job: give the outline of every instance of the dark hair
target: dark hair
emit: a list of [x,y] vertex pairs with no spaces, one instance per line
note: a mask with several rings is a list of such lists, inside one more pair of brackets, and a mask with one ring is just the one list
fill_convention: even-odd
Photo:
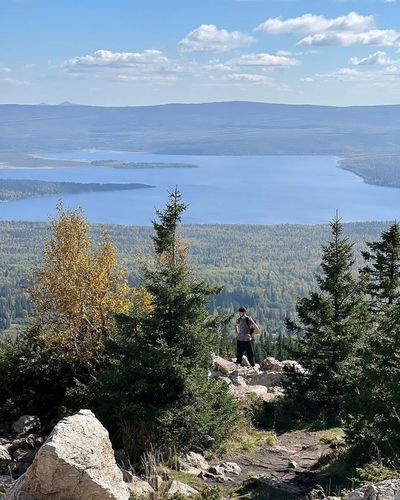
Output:
[[238,310],[238,312],[246,312],[246,309],[244,307],[240,307]]

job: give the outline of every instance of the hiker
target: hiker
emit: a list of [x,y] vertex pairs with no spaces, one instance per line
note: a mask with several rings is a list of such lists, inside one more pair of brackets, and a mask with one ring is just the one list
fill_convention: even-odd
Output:
[[237,340],[237,354],[236,363],[240,366],[242,362],[243,354],[246,353],[247,358],[251,366],[254,367],[255,366],[253,349],[251,344],[252,336],[259,331],[259,327],[252,318],[246,315],[246,310],[243,306],[238,309],[239,317],[236,324]]

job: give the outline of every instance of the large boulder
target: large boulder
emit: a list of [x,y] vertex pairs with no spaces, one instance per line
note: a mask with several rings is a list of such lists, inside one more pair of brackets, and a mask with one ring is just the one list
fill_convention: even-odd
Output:
[[400,480],[389,479],[357,489],[351,492],[346,496],[346,500],[400,500]]
[[104,500],[108,499],[123,500],[128,500],[130,495],[128,488],[123,481],[122,473],[116,464],[108,433],[90,410],[82,410],[75,415],[62,419],[55,427],[47,440],[39,450],[33,462],[24,475],[19,478],[5,497],[9,500],[41,500],[53,498],[59,500]]

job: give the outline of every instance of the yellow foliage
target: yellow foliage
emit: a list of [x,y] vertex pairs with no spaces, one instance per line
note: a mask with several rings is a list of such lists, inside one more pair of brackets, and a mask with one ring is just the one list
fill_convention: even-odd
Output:
[[101,351],[106,337],[112,332],[114,313],[128,313],[132,306],[135,294],[130,290],[125,273],[118,267],[116,248],[104,232],[98,248],[94,249],[89,237],[89,224],[80,211],[65,210],[61,204],[57,206],[59,216],[51,223],[52,237],[45,246],[43,265],[36,270],[30,293],[36,307],[38,335],[50,348],[58,350],[60,355],[86,363],[91,363]]

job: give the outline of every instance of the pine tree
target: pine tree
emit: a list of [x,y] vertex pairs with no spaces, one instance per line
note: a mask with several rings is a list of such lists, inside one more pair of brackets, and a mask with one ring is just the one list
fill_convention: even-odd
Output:
[[[137,335],[132,336],[132,317],[124,317],[119,321],[121,336],[119,342],[113,345],[115,368],[102,379],[111,398],[105,402],[103,413],[105,419],[129,422],[132,456],[136,461],[151,441],[159,447],[173,447],[177,449],[192,446],[207,446],[206,436],[211,436],[216,444],[231,432],[238,417],[236,406],[223,384],[208,380],[208,372],[211,362],[211,354],[218,346],[217,332],[221,323],[218,318],[210,317],[206,307],[212,294],[220,290],[197,278],[186,262],[187,249],[178,236],[178,227],[186,207],[181,201],[181,195],[176,188],[170,195],[168,204],[163,211],[157,211],[158,221],[154,221],[154,259],[145,263],[142,287],[151,295],[151,310],[141,318],[136,329]],[[147,438],[140,440],[140,436]]]
[[375,311],[381,311],[386,304],[392,304],[398,302],[400,295],[400,225],[396,222],[389,227],[387,231],[382,232],[380,241],[367,243],[368,251],[361,252],[367,264],[362,270],[363,275],[367,282],[367,292],[371,298],[371,308]]
[[362,336],[367,320],[365,302],[359,286],[352,272],[354,261],[352,244],[342,236],[343,227],[337,215],[331,224],[332,241],[323,246],[321,267],[322,273],[316,277],[320,289],[299,300],[296,309],[300,325],[288,320],[287,325],[290,332],[299,335],[295,347],[297,360],[308,370],[307,377],[293,372],[288,374],[286,391],[289,398],[293,400],[303,417],[319,417],[324,421],[333,420],[337,417],[346,383],[346,376],[343,370],[349,357]]
[[343,413],[347,435],[354,444],[368,453],[376,454],[378,450],[381,458],[389,458],[400,464],[400,398],[398,388],[400,377],[400,305],[399,296],[400,274],[400,227],[396,222],[382,233],[380,241],[366,244],[370,250],[362,253],[368,264],[361,270],[367,282],[366,289],[369,295],[369,308],[374,314],[368,334],[364,338],[348,371],[353,383],[347,395],[345,409]]

